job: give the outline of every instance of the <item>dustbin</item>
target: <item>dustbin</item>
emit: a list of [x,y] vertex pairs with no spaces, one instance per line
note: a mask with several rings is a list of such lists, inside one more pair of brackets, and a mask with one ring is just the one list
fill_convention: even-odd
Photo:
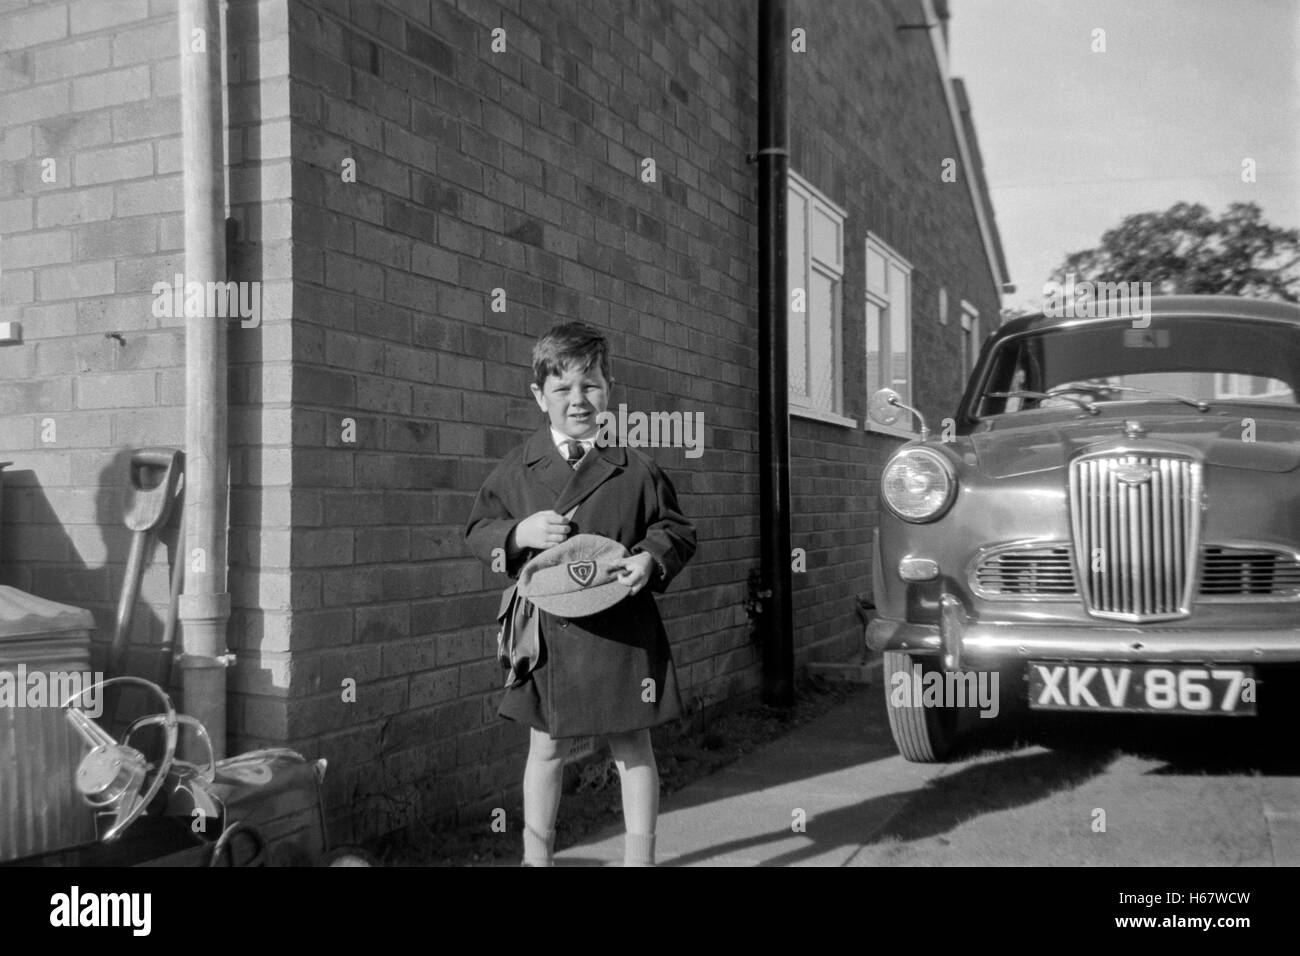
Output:
[[95,624],[89,610],[59,604],[7,586],[0,586],[0,862],[88,843],[96,838],[93,811],[84,804],[74,789],[74,775],[85,747],[62,714],[62,702],[97,678],[89,672],[90,639]]

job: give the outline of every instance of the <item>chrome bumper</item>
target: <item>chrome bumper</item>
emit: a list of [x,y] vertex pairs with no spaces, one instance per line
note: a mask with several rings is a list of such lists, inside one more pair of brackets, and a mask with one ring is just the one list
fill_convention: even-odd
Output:
[[1230,630],[1172,626],[1168,624],[1142,626],[1106,623],[1072,625],[1002,624],[969,621],[957,599],[945,593],[941,598],[941,624],[936,626],[876,618],[868,625],[866,643],[873,650],[902,650],[941,655],[945,669],[953,670],[1025,660],[1093,660],[1147,662],[1300,663],[1300,625],[1271,628],[1252,627]]

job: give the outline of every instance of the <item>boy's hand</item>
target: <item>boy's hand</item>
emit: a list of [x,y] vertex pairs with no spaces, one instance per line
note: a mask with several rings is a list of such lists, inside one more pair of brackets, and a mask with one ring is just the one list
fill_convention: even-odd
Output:
[[526,549],[544,550],[562,542],[569,536],[570,524],[563,516],[552,510],[548,510],[535,513],[519,523],[514,530],[514,539],[519,548]]
[[610,565],[611,569],[622,568],[621,573],[617,577],[618,582],[630,588],[631,594],[635,594],[641,590],[650,579],[655,566],[655,558],[647,552],[641,552],[630,556]]

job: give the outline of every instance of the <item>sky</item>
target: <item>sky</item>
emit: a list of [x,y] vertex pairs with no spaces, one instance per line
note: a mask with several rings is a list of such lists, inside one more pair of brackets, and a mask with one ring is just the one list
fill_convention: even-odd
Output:
[[[1233,201],[1256,201],[1266,222],[1285,228],[1300,227],[1300,0],[950,0],[949,51],[951,73],[965,80],[998,225],[1016,292],[1003,297],[1006,307],[1039,307],[1044,283],[1068,253],[1096,246],[1103,232],[1134,212],[1163,211],[1177,201],[1200,202],[1218,216]],[[1254,159],[1256,183],[1242,182],[1242,160]],[[1105,52],[1093,52],[1094,30],[1104,30]]]

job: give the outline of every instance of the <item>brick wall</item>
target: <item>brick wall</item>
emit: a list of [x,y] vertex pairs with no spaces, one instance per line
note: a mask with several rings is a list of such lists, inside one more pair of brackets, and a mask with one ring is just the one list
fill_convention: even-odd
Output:
[[[127,466],[134,447],[184,445],[184,318],[154,315],[153,285],[184,273],[178,40],[174,0],[80,0],[70,3],[0,5],[0,306],[4,319],[23,323],[24,344],[0,348],[0,457],[15,462],[7,472],[0,549],[3,582],[41,596],[92,609],[98,627],[95,666],[111,633],[130,539],[123,517],[131,501]],[[231,679],[231,748],[284,739],[283,706],[268,708],[265,696],[288,693],[290,387],[287,11],[284,1],[256,4],[234,0],[230,15],[228,152],[231,214],[239,229],[229,269],[232,278],[261,281],[261,325],[246,329],[234,322],[229,339],[231,370],[231,646],[241,653]],[[156,653],[168,604],[169,550],[174,547],[180,518],[175,514],[163,536],[165,546],[147,555],[128,668],[143,677],[160,673]]]
[[[6,478],[0,573],[6,583],[47,598],[90,608],[103,641],[110,637],[130,536],[123,524],[130,447],[181,444],[183,437],[183,331],[180,320],[152,316],[150,286],[181,269],[180,132],[175,23],[167,5],[141,0],[79,0],[71,3],[3,4],[0,19],[0,315],[23,326],[23,344],[0,348],[0,457],[15,461]],[[162,548],[147,561],[132,641],[156,641],[161,633],[168,592],[166,551]],[[154,661],[133,653],[132,666],[153,673]]]
[[[535,337],[566,316],[606,328],[615,354],[616,405],[704,413],[710,445],[696,462],[673,450],[652,451],[672,475],[704,542],[690,569],[662,602],[686,695],[724,697],[754,687],[757,675],[742,608],[747,563],[756,553],[752,173],[743,160],[753,113],[749,16],[743,4],[714,15],[681,4],[606,4],[439,2],[292,4],[290,16],[294,154],[295,336],[304,338],[294,379],[294,687],[304,664],[306,688],[288,728],[335,762],[330,798],[368,831],[399,826],[420,815],[483,815],[518,791],[526,730],[495,718],[499,681],[492,619],[504,580],[467,555],[461,536],[473,494],[494,463],[542,420],[528,392],[530,350]],[[343,678],[358,681],[357,703],[340,702]],[[491,51],[491,29],[505,29],[506,52]],[[655,183],[639,177],[646,156],[657,163]],[[493,289],[505,290],[505,311],[491,309]],[[343,440],[343,420],[356,420],[355,442]],[[355,159],[355,183],[343,179],[344,160]]]
[[[791,167],[845,210],[842,344],[843,348],[844,415],[857,421],[857,428],[791,417],[793,546],[807,549],[808,572],[794,575],[796,642],[807,656],[840,657],[861,645],[861,626],[855,617],[854,596],[870,593],[872,532],[880,509],[878,478],[886,458],[901,441],[866,431],[865,340],[865,239],[871,230],[912,264],[913,368],[916,401],[934,430],[954,411],[966,379],[961,369],[961,298],[978,307],[985,334],[997,320],[999,300],[982,245],[968,186],[960,168],[956,183],[941,181],[942,160],[960,157],[930,40],[925,31],[896,31],[896,24],[920,24],[925,18],[920,0],[860,3],[855,0],[793,0],[789,26],[806,30],[807,52],[792,54],[790,76]],[[939,323],[939,288],[947,288],[948,325]]]
[[[232,278],[262,282],[261,327],[231,327],[231,631],[231,751],[276,741],[331,760],[326,791],[336,839],[397,828],[418,818],[471,820],[517,800],[526,731],[499,720],[493,618],[503,579],[468,556],[461,535],[472,496],[494,463],[541,421],[527,389],[531,343],[555,321],[575,316],[605,328],[614,349],[615,407],[705,414],[705,454],[648,449],[672,476],[702,542],[694,560],[661,602],[687,703],[736,700],[759,686],[758,656],[744,611],[747,573],[758,565],[755,169],[756,5],[633,0],[230,0],[227,48]],[[120,527],[126,449],[183,440],[183,343],[179,322],[150,316],[148,288],[182,267],[174,0],[0,5],[0,287],[5,318],[24,322],[27,344],[0,350],[0,453],[17,461],[17,489],[5,498],[5,581],[110,616],[127,544]],[[870,589],[869,545],[880,464],[897,441],[863,432],[863,237],[869,228],[913,262],[918,394],[927,412],[956,402],[960,297],[997,314],[965,184],[940,183],[939,160],[957,153],[927,37],[893,32],[893,23],[919,21],[920,3],[795,2],[791,22],[808,30],[809,52],[791,59],[792,167],[847,210],[843,320],[845,407],[858,429],[792,418],[794,545],[807,551],[807,571],[794,577],[797,660],[847,656],[862,648],[854,598]],[[152,561],[138,640],[155,639],[166,590],[165,560]],[[61,155],[57,184],[39,182],[40,157]],[[938,287],[949,290],[950,325],[936,321]],[[57,417],[60,446],[41,444],[40,426]],[[505,30],[505,51],[490,48],[495,28]],[[657,166],[653,183],[641,178],[645,158]]]

